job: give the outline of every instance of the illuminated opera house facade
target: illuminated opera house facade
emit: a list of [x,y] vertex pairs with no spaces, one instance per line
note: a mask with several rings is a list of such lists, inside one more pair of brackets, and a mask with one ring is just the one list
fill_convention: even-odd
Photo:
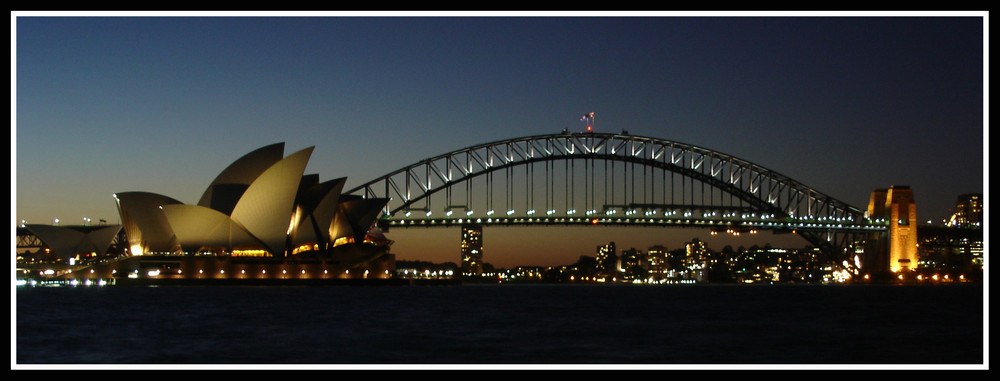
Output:
[[83,273],[91,277],[178,279],[368,279],[390,278],[394,271],[394,257],[388,251],[390,242],[373,226],[388,200],[341,194],[347,178],[341,178],[320,182],[317,174],[304,174],[313,146],[284,157],[284,143],[277,143],[250,152],[228,166],[210,183],[197,204],[186,204],[167,196],[148,192],[124,192],[114,194],[127,243],[124,256],[103,266],[95,265]]

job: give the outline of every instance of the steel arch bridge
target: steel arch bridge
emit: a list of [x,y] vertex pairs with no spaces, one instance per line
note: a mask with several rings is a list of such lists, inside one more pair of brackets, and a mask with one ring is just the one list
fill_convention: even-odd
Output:
[[757,230],[794,231],[825,251],[842,252],[858,235],[887,230],[885,222],[867,220],[863,211],[765,167],[721,152],[673,141],[627,134],[591,133],[564,133],[530,136],[475,145],[426,159],[402,168],[358,186],[344,193],[363,197],[389,199],[379,223],[381,227],[450,226],[471,223],[489,225],[559,225],[592,224],[650,226],[693,226],[733,232],[753,232]]

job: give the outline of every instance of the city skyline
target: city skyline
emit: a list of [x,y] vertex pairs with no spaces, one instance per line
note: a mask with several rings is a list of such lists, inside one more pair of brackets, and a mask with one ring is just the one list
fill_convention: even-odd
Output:
[[[983,14],[954,17],[484,17],[49,17],[11,14],[16,35],[12,79],[14,122],[12,145],[12,218],[16,222],[80,224],[84,218],[119,223],[112,193],[149,190],[193,204],[217,172],[249,149],[284,141],[292,151],[310,146],[318,148],[305,172],[347,178],[347,189],[425,158],[475,144],[523,136],[582,130],[578,115],[596,112],[595,129],[668,139],[721,151],[766,166],[863,210],[872,190],[901,184],[913,187],[919,221],[942,221],[960,193],[986,193],[985,57]],[[693,229],[555,228],[486,227],[483,234],[484,261],[497,265],[565,264],[609,241],[641,249],[699,238],[717,250],[712,237]],[[459,262],[459,233],[458,229],[394,229],[388,234],[398,259]],[[807,244],[796,237],[763,232],[752,243],[741,238],[732,246]],[[567,251],[551,257],[553,246]]]

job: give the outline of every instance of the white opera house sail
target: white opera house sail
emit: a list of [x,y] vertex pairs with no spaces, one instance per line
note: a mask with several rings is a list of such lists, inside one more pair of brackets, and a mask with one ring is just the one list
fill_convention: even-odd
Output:
[[304,175],[313,147],[306,148],[283,157],[284,143],[277,143],[254,150],[229,165],[210,183],[197,204],[185,204],[169,197],[147,192],[122,192],[115,196],[133,255],[156,253],[183,254],[206,254],[281,258],[305,252],[329,254],[343,243],[362,244],[386,203],[386,199],[355,199],[341,194],[347,178],[319,182],[318,175]]

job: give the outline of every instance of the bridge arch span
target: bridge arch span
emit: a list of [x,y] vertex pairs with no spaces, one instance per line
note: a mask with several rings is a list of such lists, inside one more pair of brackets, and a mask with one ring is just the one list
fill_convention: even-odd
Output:
[[[765,167],[718,151],[669,140],[626,134],[592,133],[563,133],[522,137],[475,145],[422,160],[362,184],[346,192],[367,198],[388,198],[383,219],[394,219],[413,211],[432,213],[463,209],[466,214],[495,214],[500,202],[495,189],[503,184],[504,209],[500,215],[601,215],[635,213],[640,210],[645,214],[697,209],[729,210],[768,216],[772,219],[793,219],[860,223],[864,218],[863,211]],[[442,194],[445,201],[431,202],[433,196]],[[499,173],[502,179],[494,179]]]

